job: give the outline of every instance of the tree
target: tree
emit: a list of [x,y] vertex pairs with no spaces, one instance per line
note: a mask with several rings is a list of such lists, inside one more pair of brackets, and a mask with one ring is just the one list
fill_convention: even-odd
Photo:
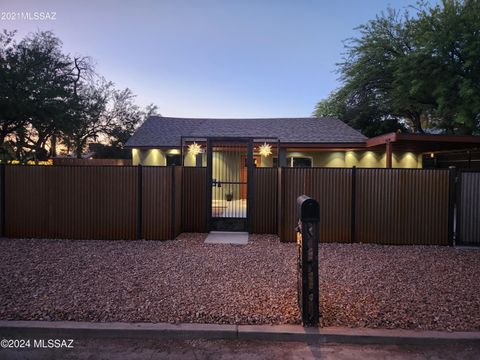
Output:
[[127,88],[121,91],[114,91],[112,108],[110,116],[112,120],[106,130],[111,145],[115,147],[122,147],[133,134],[140,123],[148,117],[157,113],[157,107],[151,104],[144,109],[142,109],[134,103],[135,96],[130,89]]
[[103,80],[89,84],[84,84],[76,90],[71,104],[71,108],[69,112],[70,124],[65,133],[69,144],[73,146],[76,158],[80,158],[89,140],[96,140],[105,130],[108,127],[111,120],[107,111],[107,105],[110,100],[112,91],[112,83]]
[[359,130],[365,135],[369,137],[377,136],[388,132],[405,131],[405,127],[401,122],[399,118],[389,116],[385,109],[382,107],[382,103],[370,98],[367,93],[361,95],[350,97],[345,91],[340,90],[331,94],[328,98],[319,102],[316,107],[315,112],[315,116],[321,117],[323,116],[339,118],[354,128]]
[[480,91],[479,93],[480,53],[479,39],[480,27],[480,2],[449,0],[433,7],[422,3],[413,18],[407,13],[390,9],[358,28],[360,35],[346,42],[346,54],[342,63],[337,65],[342,85],[334,94],[317,105],[316,115],[322,115],[336,103],[336,115],[368,134],[377,133],[381,130],[405,127],[414,132],[423,133],[426,128],[437,128],[449,132],[473,133],[478,130]]
[[418,32],[418,57],[427,64],[428,74],[418,77],[418,83],[422,86],[428,88],[435,99],[437,105],[433,111],[434,115],[439,119],[439,127],[450,133],[472,134],[479,131],[480,111],[480,2],[473,0],[458,1],[451,0],[432,7],[424,6],[419,13],[417,22]]
[[20,42],[17,48],[20,55],[20,64],[25,67],[26,78],[24,91],[28,93],[26,100],[28,103],[27,107],[29,111],[27,122],[26,131],[22,132],[26,137],[23,147],[30,149],[36,161],[38,154],[44,154],[48,139],[67,125],[68,119],[65,115],[68,109],[68,102],[70,95],[71,76],[70,69],[70,59],[61,52],[61,41],[50,32],[41,32]]
[[50,32],[37,32],[29,35],[18,43],[15,40],[15,32],[3,32],[0,36],[0,136],[1,144],[0,155],[3,160],[17,159],[22,162],[45,159],[49,156],[55,156],[59,144],[65,145],[69,154],[72,150],[78,158],[91,142],[101,141],[106,146],[112,146],[117,149],[110,154],[120,153],[120,149],[146,115],[156,109],[153,105],[144,109],[135,104],[133,94],[128,88],[122,91],[115,89],[113,84],[96,73],[92,60],[88,57],[79,56],[75,57],[63,53],[61,41]]
[[53,133],[65,125],[66,121],[67,102],[70,92],[69,88],[71,83],[69,58],[61,53],[61,41],[50,32],[40,32],[27,37],[17,44],[13,39],[14,33],[4,33],[0,53],[0,115],[1,125],[0,138],[3,147],[7,145],[14,148],[15,157],[22,161],[29,159],[37,159],[39,154],[43,154],[47,141]]
[[26,123],[27,119],[27,108],[26,103],[27,95],[24,90],[25,88],[25,66],[20,65],[19,53],[16,50],[16,45],[14,40],[15,32],[8,32],[5,30],[0,36],[0,138],[1,144],[4,144],[6,138]]
[[137,127],[150,116],[158,115],[156,106],[152,104],[148,105],[144,110],[134,103],[135,96],[128,88],[121,91],[114,91],[111,113],[112,120],[105,131],[106,138],[103,144],[90,144],[90,148],[94,153],[94,158],[122,158],[127,159],[131,158],[131,152],[123,148],[128,139],[132,136]]

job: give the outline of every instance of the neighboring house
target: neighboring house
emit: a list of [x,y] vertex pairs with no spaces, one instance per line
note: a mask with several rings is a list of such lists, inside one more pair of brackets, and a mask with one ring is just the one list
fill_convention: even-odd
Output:
[[[480,137],[476,136],[423,135],[391,133],[369,139],[337,118],[328,117],[316,118],[269,118],[247,119],[203,119],[160,117],[154,116],[147,119],[144,123],[126,143],[126,148],[132,148],[132,165],[142,165],[165,166],[170,165],[207,166],[207,139],[236,141],[251,139],[253,144],[254,163],[256,167],[288,166],[297,167],[365,167],[422,168],[422,160],[426,155],[433,158],[437,152],[448,150],[478,148],[480,144]],[[229,157],[224,145],[220,151],[213,151],[213,157],[220,156]],[[237,161],[238,165],[247,160],[239,154]]]

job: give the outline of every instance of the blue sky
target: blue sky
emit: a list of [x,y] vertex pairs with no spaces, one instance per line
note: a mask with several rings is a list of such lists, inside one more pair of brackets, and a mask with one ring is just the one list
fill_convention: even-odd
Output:
[[94,59],[99,73],[115,83],[118,88],[130,87],[137,96],[137,102],[142,105],[153,103],[157,105],[161,114],[167,116],[210,117],[271,117],[310,116],[317,101],[325,97],[338,86],[335,64],[341,60],[344,39],[355,35],[355,27],[367,21],[390,5],[399,9],[415,4],[417,0],[393,0],[388,2],[379,0],[296,1],[230,0],[107,1],[75,0],[43,1],[1,0],[0,12],[26,12],[41,11],[56,12],[56,20],[36,21],[21,20],[0,22],[1,29],[18,29],[20,37],[35,30],[51,30],[62,39],[65,51],[74,54],[89,55]]

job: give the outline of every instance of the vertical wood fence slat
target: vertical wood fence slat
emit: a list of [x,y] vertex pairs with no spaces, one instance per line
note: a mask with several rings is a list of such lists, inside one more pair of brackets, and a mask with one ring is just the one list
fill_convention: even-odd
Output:
[[280,237],[281,241],[291,242],[296,241],[295,226],[297,225],[296,210],[296,198],[305,192],[304,182],[306,169],[288,168],[282,168],[282,180],[281,208],[282,216],[281,214]]
[[278,217],[277,210],[277,190],[278,172],[276,168],[255,168],[253,171],[253,191],[254,205],[251,212],[252,220],[252,233],[276,233],[277,229],[277,221]]
[[445,170],[381,169],[357,169],[356,237],[358,242],[368,243],[401,245],[402,244],[448,245],[449,195],[449,173]]
[[173,172],[174,176],[173,181],[173,208],[174,206],[173,213],[173,238],[176,238],[182,231],[182,180],[183,182],[182,176],[183,172],[181,167],[175,166]]
[[143,167],[143,193],[142,210],[143,232],[143,238],[150,240],[163,240],[172,239],[173,231],[173,226],[172,217],[175,215],[172,213],[173,191],[173,167]]
[[458,234],[457,243],[465,245],[469,245],[480,246],[480,172],[460,172],[458,182],[459,182],[458,207],[457,215],[458,219],[457,224],[457,228]]
[[137,240],[143,239],[143,221],[142,217],[143,205],[143,169],[142,165],[137,165],[137,175],[136,180],[137,184],[136,205],[136,236]]
[[306,169],[306,184],[305,193],[319,202],[320,208],[320,220],[319,233],[321,242],[331,242],[348,243],[352,241],[351,222],[352,224],[352,198],[351,194],[352,188],[352,169],[329,168],[314,168],[312,169]]
[[350,226],[351,220],[351,169],[304,168],[284,168],[281,170],[284,174],[282,188],[282,216],[283,220],[280,231],[280,237],[282,241],[295,241],[296,238],[295,229],[297,218],[296,198],[300,195],[305,194],[317,200],[320,206],[320,242],[351,242],[351,236]]
[[6,173],[6,185],[8,190],[6,194],[6,236],[11,237],[21,237],[85,239],[135,239],[135,170],[131,167],[69,167],[29,166],[8,166]]
[[183,167],[182,180],[182,228],[183,232],[207,232],[207,169],[202,167]]
[[[295,199],[303,193],[316,199],[321,206],[320,237],[321,242],[351,242],[354,236],[358,242],[368,242],[380,244],[428,244],[449,245],[449,171],[435,170],[392,169],[356,169],[355,182],[355,200],[352,205],[352,169],[306,168],[282,168],[283,175],[281,187],[281,223],[279,234],[282,241],[295,241],[296,206]],[[356,221],[352,221],[354,215]]]
[[48,198],[45,192],[45,185],[46,167],[37,167],[7,166],[5,180],[6,187],[5,202],[6,208],[5,217],[6,219],[5,236],[14,238],[23,237],[21,238],[47,237],[48,233]]

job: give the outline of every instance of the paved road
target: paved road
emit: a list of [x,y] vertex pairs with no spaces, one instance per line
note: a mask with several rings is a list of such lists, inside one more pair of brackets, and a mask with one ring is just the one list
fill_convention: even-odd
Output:
[[11,350],[0,349],[0,359],[87,359],[91,360],[102,359],[117,359],[121,360],[134,359],[144,360],[155,359],[281,359],[325,359],[346,360],[353,359],[357,360],[398,359],[480,359],[480,344],[470,345],[430,346],[363,345],[327,344],[310,344],[298,342],[231,341],[223,340],[188,340],[184,341],[176,340],[166,341],[162,340],[102,339],[94,340],[78,340],[74,342],[74,349],[49,350],[45,349],[15,351]]

